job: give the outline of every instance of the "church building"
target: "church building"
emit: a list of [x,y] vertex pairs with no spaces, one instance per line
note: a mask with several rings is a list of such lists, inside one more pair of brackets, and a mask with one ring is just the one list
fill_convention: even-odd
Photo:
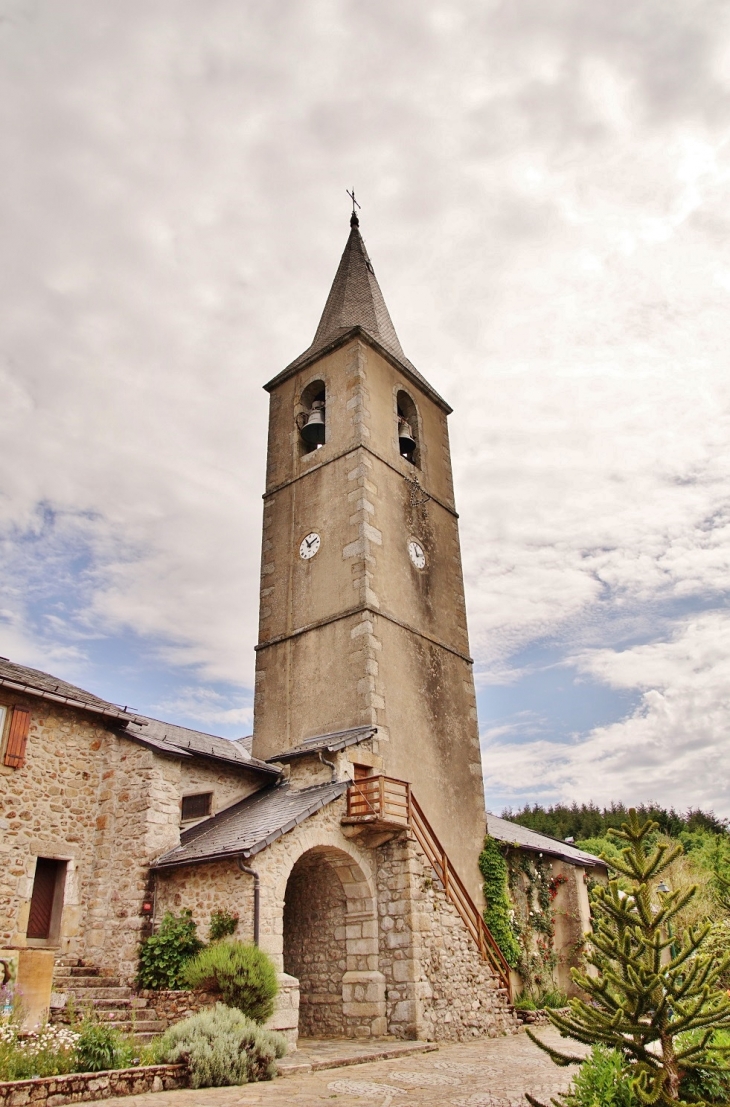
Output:
[[237,937],[257,941],[273,958],[280,973],[281,1001],[273,1022],[290,1036],[455,1039],[514,1030],[507,966],[484,922],[478,858],[486,828],[479,742],[447,424],[450,407],[403,354],[353,213],[348,241],[311,346],[265,386],[270,396],[253,737],[233,742],[134,714],[42,673],[0,659],[0,811],[4,870],[0,876],[0,945],[9,949],[42,948],[133,980],[139,939],[169,910],[190,909],[204,937],[213,910],[226,910],[241,917]]

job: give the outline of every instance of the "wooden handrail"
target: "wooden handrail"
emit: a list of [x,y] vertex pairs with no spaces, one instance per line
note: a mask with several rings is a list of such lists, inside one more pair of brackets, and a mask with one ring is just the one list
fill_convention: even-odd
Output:
[[349,787],[347,795],[347,819],[358,822],[381,822],[410,829],[432,868],[443,885],[446,896],[455,907],[484,960],[491,963],[511,999],[510,971],[509,966],[484,920],[482,913],[475,904],[413,794],[410,783],[379,775],[356,781]]

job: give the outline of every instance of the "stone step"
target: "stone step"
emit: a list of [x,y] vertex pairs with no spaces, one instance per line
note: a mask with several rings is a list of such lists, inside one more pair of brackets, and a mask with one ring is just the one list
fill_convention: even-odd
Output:
[[57,969],[53,974],[53,984],[62,984],[66,987],[113,987],[119,985],[120,981],[119,976],[102,976],[98,973],[90,973],[85,975],[80,973],[59,972]]
[[81,963],[76,965],[72,965],[68,967],[68,971],[71,976],[100,976],[100,969],[96,966],[91,966]]
[[97,1002],[118,1001],[123,1001],[131,998],[131,989],[122,986],[93,988],[74,988],[70,989],[54,986],[54,991],[67,995],[78,1006],[96,1005]]
[[94,1013],[97,1020],[101,1022],[115,1022],[113,1023],[126,1022],[153,1023],[158,1024],[161,1022],[155,1010],[143,1011],[141,1017],[137,1018],[132,1018],[132,1011],[135,1009],[115,1007],[103,1010],[94,1009]]
[[140,1033],[138,1032],[134,1034],[134,1040],[141,1045],[145,1045],[149,1043],[159,1036],[160,1031],[156,1033],[146,1032]]
[[155,1037],[163,1033],[167,1026],[166,1022],[162,1020],[134,1020],[124,1019],[114,1021],[115,1027],[121,1032],[125,1034],[134,1034],[135,1038],[143,1036]]

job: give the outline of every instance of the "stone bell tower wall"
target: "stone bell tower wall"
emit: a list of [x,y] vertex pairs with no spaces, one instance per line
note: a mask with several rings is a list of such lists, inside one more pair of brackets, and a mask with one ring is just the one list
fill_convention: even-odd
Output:
[[[260,621],[255,700],[254,754],[266,758],[313,735],[369,724],[378,726],[377,749],[387,775],[410,781],[430,821],[477,903],[481,895],[476,859],[484,836],[485,818],[474,690],[470,660],[457,520],[454,508],[446,412],[430,393],[364,340],[355,338],[277,385],[272,391],[267,484],[264,507]],[[318,380],[326,391],[326,444],[320,449],[304,454],[295,420],[303,392]],[[399,454],[397,407],[400,392],[405,392],[413,408],[413,430],[418,443],[415,466]],[[304,562],[297,553],[302,538],[312,531],[321,535],[317,556]],[[408,541],[416,539],[425,553],[425,567],[419,570],[408,557]]]

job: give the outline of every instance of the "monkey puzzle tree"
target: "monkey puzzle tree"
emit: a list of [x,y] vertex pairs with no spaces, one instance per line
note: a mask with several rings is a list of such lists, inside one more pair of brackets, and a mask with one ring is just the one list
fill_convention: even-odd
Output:
[[[589,1045],[600,1043],[620,1051],[630,1071],[635,1095],[642,1105],[680,1105],[680,1082],[684,1071],[719,1068],[711,1042],[715,1029],[730,1027],[730,997],[715,986],[730,958],[714,961],[700,951],[711,926],[687,929],[677,953],[677,935],[672,935],[672,922],[696,893],[696,886],[674,892],[657,890],[656,879],[683,850],[662,844],[649,849],[646,838],[659,828],[651,819],[641,824],[634,808],[620,830],[609,830],[610,835],[625,844],[618,859],[613,858],[610,865],[628,880],[628,891],[620,891],[617,879],[595,890],[592,903],[593,930],[586,959],[596,973],[573,970],[572,977],[588,997],[571,999],[569,1012],[549,1012],[549,1019],[565,1036]],[[546,1046],[528,1031],[532,1040],[561,1065],[581,1063],[582,1058],[568,1056]],[[532,1107],[545,1107],[528,1095]]]

